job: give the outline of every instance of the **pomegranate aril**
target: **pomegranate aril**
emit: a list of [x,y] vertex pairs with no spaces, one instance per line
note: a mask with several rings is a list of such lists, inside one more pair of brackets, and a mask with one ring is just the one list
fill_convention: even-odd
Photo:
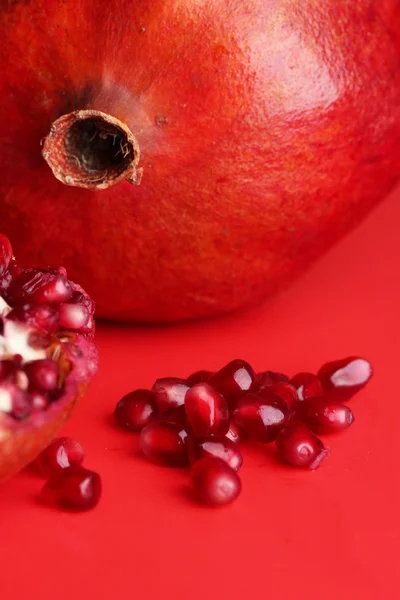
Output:
[[264,389],[262,388],[268,387],[276,383],[281,382],[289,382],[289,377],[286,375],[278,372],[270,371],[265,371],[257,374],[258,379],[259,383],[259,389]]
[[14,361],[9,359],[4,359],[6,360],[0,360],[0,381],[9,377],[16,367]]
[[297,395],[296,388],[290,383],[282,381],[274,383],[267,387],[259,390],[257,394],[262,395],[266,394],[268,398],[272,394],[276,396],[285,402],[291,407],[293,406],[297,399]]
[[24,390],[19,389],[16,385],[14,381],[6,380],[0,384],[0,412],[3,411],[10,414],[15,420],[22,420],[28,417],[32,411],[32,408],[28,393]]
[[297,412],[298,416],[307,423],[308,426],[315,432],[321,434],[326,434],[339,432],[348,429],[354,421],[354,416],[352,411],[347,405],[334,401],[328,401],[323,397],[311,398],[304,401],[299,404]]
[[329,453],[329,449],[325,448],[321,440],[304,427],[295,425],[284,429],[279,432],[275,441],[276,447],[278,454],[283,460],[291,465],[298,467],[306,468],[314,470],[319,467],[322,462]]
[[257,376],[253,368],[246,362],[239,359],[235,359],[226,365],[209,379],[208,383],[214,387],[219,393],[223,395],[230,409],[234,409],[238,400],[244,393],[249,392],[258,388],[258,381]]
[[230,421],[229,429],[225,437],[237,444],[241,442],[242,440],[246,439],[247,435],[242,428],[239,427],[236,422],[232,419]]
[[187,429],[189,426],[185,409],[185,405],[181,405],[181,406],[169,409],[158,414],[155,418],[156,420],[172,424],[177,426],[183,429]]
[[287,425],[290,417],[288,405],[279,398],[271,394],[269,398],[264,391],[263,395],[254,393],[250,393],[242,397],[239,401],[237,407],[234,412],[234,418],[238,425],[248,433],[251,438],[264,443],[268,443],[274,440],[279,431]]
[[59,324],[62,328],[78,330],[84,328],[88,323],[90,315],[88,309],[84,306],[79,304],[67,303],[58,305]]
[[198,383],[207,382],[208,382],[211,377],[214,373],[210,371],[206,370],[200,370],[193,373],[188,377],[186,381],[189,386],[192,386]]
[[52,306],[45,304],[39,304],[25,303],[27,304],[17,305],[8,315],[9,319],[22,322],[49,333],[53,333],[58,329],[59,323],[59,316],[57,310]]
[[223,435],[227,433],[229,428],[230,416],[228,406],[223,396],[219,393],[209,384],[205,382],[196,384],[187,391],[185,398],[185,409],[188,420],[193,432],[196,437],[203,438],[212,435]]
[[47,395],[39,392],[34,391],[29,394],[30,403],[32,407],[32,412],[39,412],[44,410],[50,405],[50,401]]
[[48,480],[43,488],[41,496],[43,502],[52,506],[67,510],[82,511],[88,510],[94,508],[97,504],[100,498],[102,489],[100,476],[96,473],[88,470],[81,467],[76,469],[67,469],[59,475]]
[[193,465],[190,473],[192,489],[197,500],[203,504],[215,506],[228,504],[235,500],[239,495],[241,491],[241,482],[236,472],[225,463],[222,459],[211,457],[207,457],[198,461]]
[[44,477],[49,478],[60,475],[66,469],[73,467],[77,467],[81,465],[84,459],[84,449],[80,443],[68,437],[61,437],[53,440],[37,459],[37,466],[40,472]]
[[234,471],[238,471],[242,465],[243,459],[237,444],[223,436],[210,436],[202,440],[198,440],[190,434],[187,439],[189,458],[192,464],[193,463],[205,457],[213,457],[220,458],[230,466]]
[[118,425],[127,430],[136,432],[140,432],[153,418],[158,411],[152,397],[151,391],[144,389],[138,389],[127,394],[120,400],[116,406],[114,413],[115,418]]
[[0,233],[0,275],[6,271],[12,259],[13,253],[11,244],[9,240],[5,235]]
[[324,391],[332,393],[338,398],[346,401],[366,385],[373,375],[372,366],[366,359],[358,357],[349,357],[324,364],[318,372],[318,376],[322,384]]
[[8,296],[13,303],[20,303],[21,301],[34,302],[41,304],[58,304],[68,302],[72,296],[72,288],[67,278],[63,275],[51,273],[40,269],[26,269],[13,281],[8,290]]
[[29,379],[31,389],[43,392],[53,391],[57,388],[59,377],[59,366],[57,362],[51,359],[43,359],[25,363],[24,368],[25,372]]
[[154,384],[151,391],[154,400],[160,412],[162,412],[171,408],[177,407],[184,404],[186,392],[190,389],[185,379],[170,377],[157,379]]
[[177,425],[156,419],[143,428],[140,435],[140,447],[145,456],[151,461],[166,466],[185,466],[188,462],[188,453],[186,441],[187,431],[181,427]]
[[315,374],[306,372],[302,372],[295,375],[291,380],[291,384],[296,388],[298,400],[302,401],[308,398],[313,397],[321,396],[323,394],[323,390],[321,382],[319,378]]

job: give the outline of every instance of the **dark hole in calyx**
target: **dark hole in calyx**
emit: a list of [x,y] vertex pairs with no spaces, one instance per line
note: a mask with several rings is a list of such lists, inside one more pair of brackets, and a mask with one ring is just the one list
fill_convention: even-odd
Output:
[[109,171],[118,172],[122,172],[134,158],[134,150],[132,145],[128,140],[126,135],[122,130],[115,126],[106,122],[100,118],[93,117],[79,120],[72,124],[65,139],[65,147],[70,158],[76,162],[76,167],[83,171],[90,173],[100,173]]

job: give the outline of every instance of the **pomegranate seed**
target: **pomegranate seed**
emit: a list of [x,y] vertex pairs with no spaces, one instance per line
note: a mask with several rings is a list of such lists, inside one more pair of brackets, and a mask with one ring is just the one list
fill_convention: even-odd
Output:
[[3,359],[5,360],[0,360],[0,381],[7,378],[13,371],[16,367],[15,363],[13,360],[7,359]]
[[258,393],[260,396],[266,394],[269,398],[271,394],[276,396],[291,406],[295,403],[297,399],[297,395],[296,388],[292,384],[282,381],[278,381],[265,388],[260,389]]
[[4,380],[0,385],[0,411],[2,410],[9,413],[13,417],[18,420],[22,420],[28,417],[32,410],[31,404],[27,392],[17,387],[14,381],[8,380]]
[[78,304],[68,303],[58,305],[59,322],[60,326],[67,329],[74,329],[79,330],[86,326],[89,320],[90,315],[88,310],[85,306]]
[[235,408],[238,400],[244,393],[258,389],[258,382],[256,374],[251,366],[246,362],[239,359],[235,359],[229,363],[211,377],[208,383],[214,387],[219,393],[223,395],[228,404],[231,409]]
[[289,382],[289,377],[286,375],[278,372],[270,371],[265,371],[257,374],[259,382],[259,389],[262,389],[279,382]]
[[156,413],[157,409],[153,401],[151,391],[144,389],[138,389],[127,394],[120,400],[116,406],[114,413],[116,421],[121,427],[130,431],[139,432],[150,422]]
[[80,466],[84,459],[84,449],[80,443],[68,437],[55,438],[40,455],[37,459],[37,466],[42,475],[47,478],[53,477],[61,474],[65,469]]
[[153,462],[167,466],[183,466],[187,464],[188,460],[187,446],[186,443],[187,431],[180,426],[157,420],[155,420],[142,429],[140,437],[140,446],[142,451],[147,458]]
[[247,437],[246,433],[241,429],[233,419],[231,419],[228,432],[227,432],[225,437],[227,437],[227,438],[235,443],[239,443],[240,442]]
[[42,501],[49,505],[68,510],[84,511],[94,508],[97,504],[101,495],[101,480],[99,475],[92,471],[82,468],[68,469],[61,474],[48,480],[43,489],[41,495]]
[[358,357],[350,357],[344,359],[328,363],[322,366],[318,373],[318,376],[322,384],[324,391],[329,392],[334,392],[336,397],[340,397],[343,401],[351,397],[366,385],[371,378],[373,373],[371,364],[365,359]]
[[86,295],[78,291],[74,291],[71,298],[70,303],[81,305],[85,307],[88,311],[89,315],[93,315],[95,308],[94,302]]
[[229,429],[230,416],[228,407],[224,397],[220,394],[209,384],[205,382],[196,384],[187,391],[185,398],[185,407],[187,418],[195,436],[202,438],[211,435],[223,435],[227,433]]
[[198,383],[208,382],[211,377],[214,373],[210,371],[206,370],[199,370],[192,374],[187,378],[187,383],[190,387]]
[[304,427],[295,426],[291,426],[280,431],[275,441],[277,451],[279,456],[285,461],[293,466],[307,468],[314,470],[319,467],[323,460],[329,454],[329,450],[325,448],[321,440]]
[[234,471],[238,471],[242,465],[243,459],[237,444],[228,439],[224,436],[210,436],[202,440],[197,440],[192,436],[188,436],[188,449],[190,461],[193,463],[205,457],[216,457],[221,459],[229,465]]
[[13,281],[9,288],[8,293],[13,302],[19,303],[24,300],[34,302],[41,304],[58,304],[68,302],[72,295],[72,290],[71,285],[64,275],[50,273],[46,271],[38,269],[27,269]]
[[34,391],[30,393],[29,397],[33,412],[39,412],[45,410],[49,405],[50,404],[49,399],[44,393]]
[[286,426],[289,419],[289,410],[287,404],[279,398],[271,394],[269,398],[264,391],[263,395],[254,393],[250,393],[240,399],[234,413],[234,418],[238,425],[246,431],[251,438],[264,443],[268,443],[274,440],[279,430]]
[[352,411],[347,405],[337,402],[329,402],[322,396],[317,398],[311,398],[303,402],[299,405],[298,412],[299,417],[304,420],[307,424],[314,432],[322,434],[335,433],[348,429],[354,421],[354,416]]
[[169,423],[173,425],[177,425],[183,429],[188,429],[189,426],[185,409],[185,405],[181,405],[181,406],[169,409],[161,413],[154,418],[159,421]]
[[170,377],[166,378],[159,378],[154,384],[151,391],[155,402],[160,412],[162,412],[171,408],[177,407],[184,404],[185,396],[189,388],[186,380],[179,378]]
[[5,235],[0,233],[0,274],[6,271],[12,259],[13,253],[11,244],[9,240]]
[[32,327],[34,327],[49,333],[55,332],[58,328],[59,317],[56,309],[50,305],[44,304],[35,304],[27,303],[14,307],[13,310],[8,314],[8,318],[12,320],[23,322]]
[[291,380],[291,384],[296,388],[298,400],[302,401],[308,398],[312,397],[321,396],[323,393],[322,385],[318,377],[312,373],[303,372],[295,375]]
[[58,384],[59,374],[59,366],[53,359],[41,359],[24,364],[24,369],[29,379],[30,387],[38,391],[46,392],[55,390]]
[[196,462],[191,469],[191,482],[194,493],[198,501],[204,504],[216,506],[230,503],[236,499],[241,491],[241,482],[236,472],[232,469],[221,459],[213,457],[206,457]]

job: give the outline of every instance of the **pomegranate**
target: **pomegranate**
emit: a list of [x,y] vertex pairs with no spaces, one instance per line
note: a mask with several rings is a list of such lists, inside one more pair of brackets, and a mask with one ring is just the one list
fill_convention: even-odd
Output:
[[67,437],[61,437],[53,440],[46,449],[42,451],[36,461],[37,468],[44,477],[49,478],[57,476],[64,472],[64,470],[77,467],[81,465],[84,459],[84,450],[81,444],[75,440]]
[[313,397],[319,396],[323,394],[323,390],[321,382],[319,378],[315,375],[311,373],[306,372],[302,372],[295,375],[291,380],[291,384],[295,387],[297,394],[297,399],[300,401]]
[[142,430],[152,419],[157,412],[157,409],[153,401],[151,391],[144,389],[138,389],[127,394],[120,400],[116,406],[114,413],[115,419],[119,426],[127,430],[138,432]]
[[140,437],[140,447],[144,455],[151,461],[166,466],[184,466],[188,461],[188,452],[186,442],[187,432],[183,427],[170,422],[155,420],[142,429]]
[[191,472],[191,481],[193,490],[196,497],[201,503],[211,505],[222,505],[230,503],[236,499],[241,491],[241,482],[236,472],[224,461],[220,458],[214,457],[205,457],[194,463]]
[[319,467],[324,459],[329,454],[329,450],[325,448],[321,440],[304,427],[293,425],[280,431],[277,436],[275,442],[278,455],[285,461],[293,466],[307,468],[314,470]]
[[217,436],[213,435],[205,438],[201,441],[197,440],[192,436],[188,436],[188,448],[189,458],[192,463],[205,457],[216,457],[225,461],[234,471],[238,471],[242,465],[243,459],[238,447],[238,444],[229,439],[224,436]]
[[258,388],[258,381],[256,373],[250,364],[240,359],[235,359],[230,362],[211,377],[208,381],[219,393],[223,395],[228,404],[229,408],[235,408],[238,400],[241,396],[247,392],[254,391]]
[[354,415],[352,411],[347,405],[334,401],[328,401],[323,397],[310,398],[300,403],[298,414],[314,432],[321,434],[336,433],[347,429],[354,423]]
[[89,510],[96,506],[101,496],[102,487],[100,477],[97,473],[81,467],[76,469],[69,469],[64,472],[49,479],[44,486],[41,495],[43,503],[66,510],[79,511]]
[[318,376],[322,383],[323,389],[336,397],[346,400],[350,398],[367,384],[373,375],[372,366],[366,359],[358,357],[349,357],[347,358],[330,362],[322,366],[318,373]]
[[152,388],[152,396],[160,412],[166,411],[171,408],[175,408],[184,404],[186,392],[189,390],[189,386],[186,380],[180,378],[170,377],[157,379]]
[[187,391],[185,398],[185,409],[188,421],[195,436],[199,438],[204,438],[211,435],[224,435],[229,431],[230,417],[228,406],[223,396],[216,391],[212,386],[205,382],[196,384]]
[[[80,286],[69,280],[64,268],[54,269],[22,269],[12,257],[11,243],[4,235],[0,235],[0,480],[5,479],[36,458],[47,445],[64,422],[83,393],[90,379],[97,371],[97,350],[93,342],[94,328],[94,305]],[[75,303],[74,293],[85,298],[87,317],[84,327],[73,328],[71,321],[64,328],[59,317],[59,308],[66,300]]]
[[234,411],[234,418],[238,425],[246,431],[252,439],[265,443],[268,443],[274,440],[279,430],[286,426],[289,420],[289,409],[287,404],[277,396],[262,394],[248,393],[239,400],[237,407]]
[[65,265],[96,299],[99,316],[123,320],[170,321],[224,312],[254,302],[282,287],[363,218],[394,185],[400,174],[400,6],[398,0],[325,0],[253,0],[247,2],[164,0],[82,0],[77,2],[26,0],[22,2],[3,2],[0,18],[0,79],[2,153],[0,165],[0,212],[3,231],[13,238],[20,258],[44,266],[51,260]]

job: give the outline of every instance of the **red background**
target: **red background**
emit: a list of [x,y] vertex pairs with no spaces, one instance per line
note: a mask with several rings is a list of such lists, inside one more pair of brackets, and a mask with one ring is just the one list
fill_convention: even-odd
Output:
[[[396,192],[355,231],[319,262],[285,293],[252,310],[206,322],[160,328],[99,326],[98,341],[101,352],[101,369],[87,396],[63,432],[80,440],[87,450],[87,465],[102,473],[104,495],[97,509],[85,514],[66,514],[40,506],[36,500],[42,482],[25,472],[0,488],[0,543],[2,592],[15,599],[123,598],[213,600],[248,598],[344,599],[358,597],[364,600],[396,597],[399,588],[400,510],[399,459],[399,395],[400,282],[398,262],[400,253],[400,191]],[[244,447],[243,492],[236,504],[220,509],[207,509],[192,503],[185,493],[187,477],[184,471],[167,469],[147,463],[138,453],[137,437],[115,430],[108,420],[117,400],[130,389],[151,385],[155,377],[169,375],[184,376],[200,368],[216,369],[234,357],[248,359],[258,370],[269,368],[289,372],[317,369],[324,361],[354,354],[366,355],[374,364],[375,376],[369,386],[350,402],[357,419],[350,432],[327,439],[333,453],[317,472],[300,472],[276,463],[269,447]]]

